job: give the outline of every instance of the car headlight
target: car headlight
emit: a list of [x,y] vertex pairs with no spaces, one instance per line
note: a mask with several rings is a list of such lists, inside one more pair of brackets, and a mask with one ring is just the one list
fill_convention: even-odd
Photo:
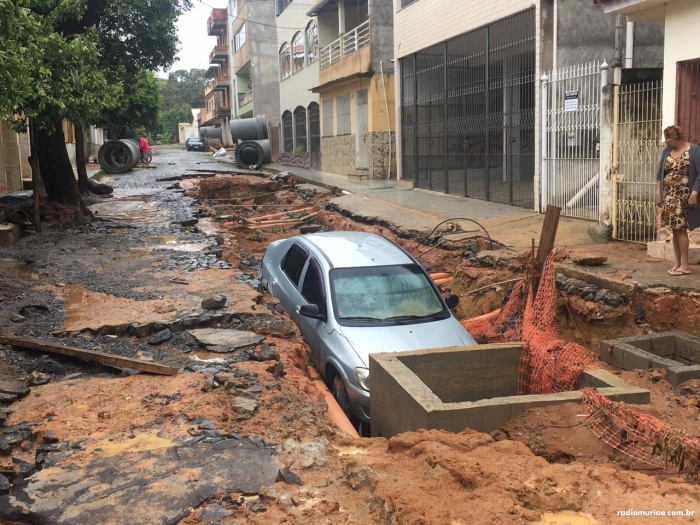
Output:
[[356,380],[360,387],[367,391],[371,390],[370,389],[369,376],[369,370],[365,368],[355,368],[355,374]]

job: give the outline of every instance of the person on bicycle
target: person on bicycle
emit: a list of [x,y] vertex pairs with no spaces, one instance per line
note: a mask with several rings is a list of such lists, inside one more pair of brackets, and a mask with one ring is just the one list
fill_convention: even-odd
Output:
[[143,156],[148,153],[150,153],[150,147],[145,136],[141,136],[139,141],[141,154]]

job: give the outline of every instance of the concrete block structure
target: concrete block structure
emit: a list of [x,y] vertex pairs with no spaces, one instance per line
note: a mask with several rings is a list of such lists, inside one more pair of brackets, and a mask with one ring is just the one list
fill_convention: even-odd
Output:
[[306,14],[317,19],[319,50],[319,77],[313,92],[319,94],[321,109],[321,169],[333,173],[372,179],[383,179],[395,177],[395,118],[393,46],[394,16],[392,0],[322,0]]
[[618,368],[629,370],[647,370],[655,368],[666,369],[666,378],[674,387],[687,380],[700,378],[700,337],[673,332],[664,332],[653,334],[627,337],[614,340],[600,341],[600,359]]
[[[374,354],[370,355],[370,373],[372,388],[370,399],[371,429],[374,436],[390,437],[403,432],[419,429],[441,429],[459,433],[467,428],[483,432],[496,430],[509,420],[527,409],[569,402],[582,402],[580,391],[535,395],[517,395],[519,365],[522,348],[520,342],[499,344],[457,347],[407,352]],[[612,400],[635,404],[650,403],[649,392],[632,386],[605,370],[591,370],[583,373],[578,383],[578,388],[590,387]]]

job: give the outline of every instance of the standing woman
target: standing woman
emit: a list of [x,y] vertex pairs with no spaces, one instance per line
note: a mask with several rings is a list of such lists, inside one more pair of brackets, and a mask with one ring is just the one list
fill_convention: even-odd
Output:
[[661,225],[669,227],[672,231],[676,265],[667,272],[673,276],[691,274],[688,262],[689,248],[688,231],[700,227],[700,206],[698,206],[698,195],[700,191],[700,147],[688,143],[680,126],[668,126],[664,131],[666,146],[662,154],[657,174],[657,202],[661,209]]

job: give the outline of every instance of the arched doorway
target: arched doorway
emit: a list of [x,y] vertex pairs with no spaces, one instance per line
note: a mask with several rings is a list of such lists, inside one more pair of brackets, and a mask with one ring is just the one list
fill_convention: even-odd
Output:
[[308,107],[309,127],[309,141],[310,167],[313,169],[320,169],[320,149],[321,143],[320,116],[319,105],[313,101]]

